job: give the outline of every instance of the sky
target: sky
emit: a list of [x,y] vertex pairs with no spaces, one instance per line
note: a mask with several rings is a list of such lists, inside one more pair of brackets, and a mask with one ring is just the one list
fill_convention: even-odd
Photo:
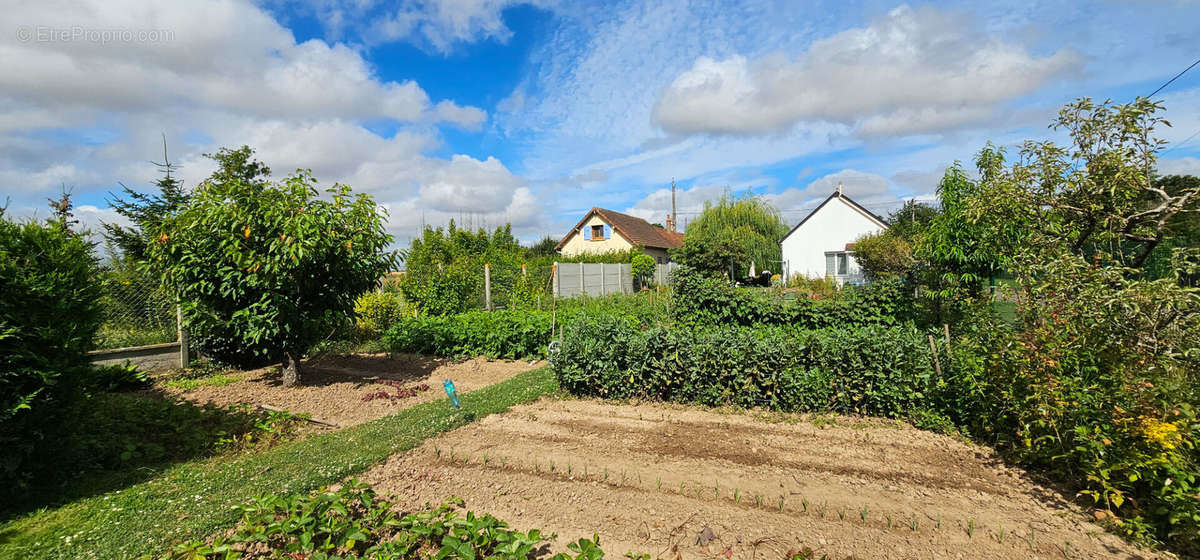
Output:
[[[121,221],[108,204],[123,185],[147,192],[158,177],[164,142],[186,185],[195,186],[214,169],[204,153],[249,144],[278,177],[307,168],[326,186],[338,181],[370,194],[389,212],[389,231],[404,245],[426,225],[458,224],[492,228],[507,222],[523,240],[562,236],[590,207],[599,206],[662,222],[671,206],[670,185],[674,180],[681,226],[722,193],[763,196],[793,225],[837,187],[880,215],[911,198],[930,199],[946,166],[970,160],[988,140],[1014,150],[1025,139],[1065,140],[1047,126],[1064,104],[1080,97],[1125,101],[1150,94],[1200,57],[1200,2],[1109,2],[939,3],[750,1],[380,0],[246,1],[0,0],[0,202],[11,216],[45,217],[47,199],[69,190],[86,227]],[[1160,158],[1159,172],[1200,174],[1200,65],[1155,94],[1172,126],[1156,132],[1170,143]]]

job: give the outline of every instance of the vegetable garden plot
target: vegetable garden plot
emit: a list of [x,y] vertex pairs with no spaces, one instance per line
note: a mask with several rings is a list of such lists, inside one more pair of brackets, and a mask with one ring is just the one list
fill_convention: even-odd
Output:
[[768,423],[750,416],[659,405],[625,406],[586,401],[542,401],[457,429],[369,471],[362,478],[382,493],[395,493],[400,508],[411,509],[455,495],[465,499],[466,508],[503,517],[515,528],[536,527],[559,535],[555,550],[596,531],[609,558],[629,553],[672,558],[782,558],[807,547],[830,558],[1155,558],[1159,555],[1136,548],[1094,524],[1051,489],[1031,483],[1021,471],[1004,467],[987,449],[889,421],[847,419]]
[[305,413],[340,427],[352,426],[387,415],[422,402],[446,398],[440,386],[445,378],[452,378],[465,392],[493,384],[542,365],[525,361],[490,361],[480,358],[462,361],[410,355],[391,356],[381,354],[326,357],[309,364],[305,385],[286,389],[281,385],[277,366],[235,374],[236,380],[226,384],[202,386],[186,391],[171,390],[183,397],[198,402],[210,402],[221,405],[243,403],[286,409],[294,413]]

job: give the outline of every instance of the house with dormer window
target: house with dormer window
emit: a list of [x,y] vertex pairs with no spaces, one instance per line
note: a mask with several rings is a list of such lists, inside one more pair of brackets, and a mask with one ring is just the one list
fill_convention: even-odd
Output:
[[662,228],[634,216],[606,209],[594,207],[567,233],[555,248],[561,255],[573,257],[590,253],[597,254],[615,251],[626,251],[639,246],[645,254],[655,258],[656,263],[664,264],[670,261],[668,250],[682,246],[683,235],[674,231],[673,224],[669,216],[666,221],[668,228]]

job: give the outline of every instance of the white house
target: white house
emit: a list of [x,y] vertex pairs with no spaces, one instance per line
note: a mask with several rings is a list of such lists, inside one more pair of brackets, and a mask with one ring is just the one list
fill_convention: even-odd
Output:
[[863,276],[854,258],[853,244],[856,239],[865,234],[880,232],[888,227],[885,221],[843,194],[840,184],[838,190],[833,193],[791,230],[781,241],[784,277],[802,276],[810,278],[831,277],[842,283],[858,283],[863,281]]

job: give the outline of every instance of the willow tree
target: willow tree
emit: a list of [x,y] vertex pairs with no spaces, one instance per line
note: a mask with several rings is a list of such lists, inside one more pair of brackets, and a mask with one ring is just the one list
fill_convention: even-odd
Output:
[[672,258],[680,263],[711,274],[729,273],[733,278],[745,276],[753,262],[759,270],[777,268],[781,260],[780,241],[788,229],[779,212],[774,206],[760,198],[751,196],[738,198],[725,194],[716,202],[706,202],[703,212],[687,225],[683,246],[672,253]]

